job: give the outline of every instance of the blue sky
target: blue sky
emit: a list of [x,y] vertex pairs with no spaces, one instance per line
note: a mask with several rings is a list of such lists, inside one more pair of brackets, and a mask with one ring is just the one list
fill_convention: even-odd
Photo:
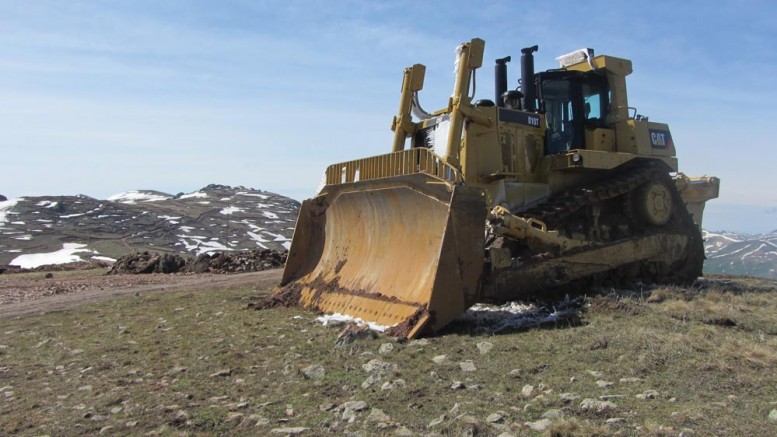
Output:
[[[714,175],[722,178],[721,198],[708,203],[704,227],[758,233],[777,229],[777,140],[774,127],[777,122],[777,49],[777,6],[767,1],[687,2],[565,1],[547,2],[281,1],[22,1],[0,0],[0,193],[12,198],[27,195],[86,194],[98,198],[133,189],[154,189],[171,193],[192,191],[210,183],[250,186],[302,199],[312,196],[327,164],[390,151],[390,121],[397,108],[402,70],[417,62],[428,66],[421,104],[428,110],[444,106],[451,91],[454,46],[477,36],[486,40],[485,67],[478,72],[478,97],[493,98],[493,58],[511,55],[517,58],[522,47],[538,44],[537,69],[555,68],[554,57],[582,47],[633,60],[634,72],[628,79],[630,104],[653,120],[670,123],[682,171],[690,175]],[[516,86],[519,63],[510,64],[510,86]]]

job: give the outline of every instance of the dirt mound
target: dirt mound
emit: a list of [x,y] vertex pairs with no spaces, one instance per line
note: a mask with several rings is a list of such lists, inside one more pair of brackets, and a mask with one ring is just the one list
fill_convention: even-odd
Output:
[[108,272],[108,274],[138,274],[161,273],[176,273],[181,271],[187,266],[187,260],[179,255],[171,254],[164,254],[144,252],[139,252],[123,256],[116,261]]
[[191,260],[187,266],[187,271],[198,273],[203,273],[207,272],[216,273],[235,273],[259,271],[282,267],[286,261],[287,253],[268,249],[227,253],[202,254]]
[[179,255],[142,252],[126,255],[118,259],[107,274],[137,274],[160,273],[232,273],[253,272],[283,267],[288,253],[266,249],[224,253],[202,254],[195,257],[185,258]]

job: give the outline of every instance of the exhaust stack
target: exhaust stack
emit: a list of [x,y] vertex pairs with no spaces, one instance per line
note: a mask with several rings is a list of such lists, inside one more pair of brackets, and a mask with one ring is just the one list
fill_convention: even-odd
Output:
[[538,45],[533,45],[535,46],[521,49],[521,78],[522,92],[524,96],[524,103],[523,108],[527,111],[535,111],[536,109],[535,105],[536,93],[534,79],[534,64],[533,53],[538,51]]
[[507,90],[507,68],[506,63],[511,61],[511,55],[506,57],[495,60],[495,102],[498,107],[504,107],[504,104],[502,96]]

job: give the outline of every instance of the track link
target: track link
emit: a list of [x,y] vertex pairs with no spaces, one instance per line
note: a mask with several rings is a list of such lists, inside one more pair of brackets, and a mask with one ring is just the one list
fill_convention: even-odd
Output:
[[[541,204],[526,210],[520,210],[513,212],[518,216],[537,219],[547,224],[548,228],[571,234],[570,224],[584,222],[583,218],[594,206],[609,205],[620,214],[621,224],[627,224],[631,230],[631,236],[617,236],[599,243],[606,244],[626,238],[632,238],[659,233],[688,236],[689,239],[682,256],[670,266],[647,261],[640,262],[635,265],[616,266],[609,273],[593,275],[589,284],[618,283],[640,281],[647,283],[668,283],[685,284],[692,283],[702,272],[704,256],[703,241],[700,232],[692,220],[679,193],[667,171],[653,166],[627,168],[613,177],[556,195]],[[650,226],[639,223],[631,204],[633,195],[641,187],[652,181],[665,181],[672,190],[673,217],[670,222],[662,226]]]

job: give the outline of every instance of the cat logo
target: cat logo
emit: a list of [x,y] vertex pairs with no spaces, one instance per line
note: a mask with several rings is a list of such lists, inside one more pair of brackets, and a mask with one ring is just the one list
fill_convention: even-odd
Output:
[[654,148],[665,148],[672,144],[671,135],[668,131],[662,130],[656,130],[650,129],[650,136],[651,146]]

